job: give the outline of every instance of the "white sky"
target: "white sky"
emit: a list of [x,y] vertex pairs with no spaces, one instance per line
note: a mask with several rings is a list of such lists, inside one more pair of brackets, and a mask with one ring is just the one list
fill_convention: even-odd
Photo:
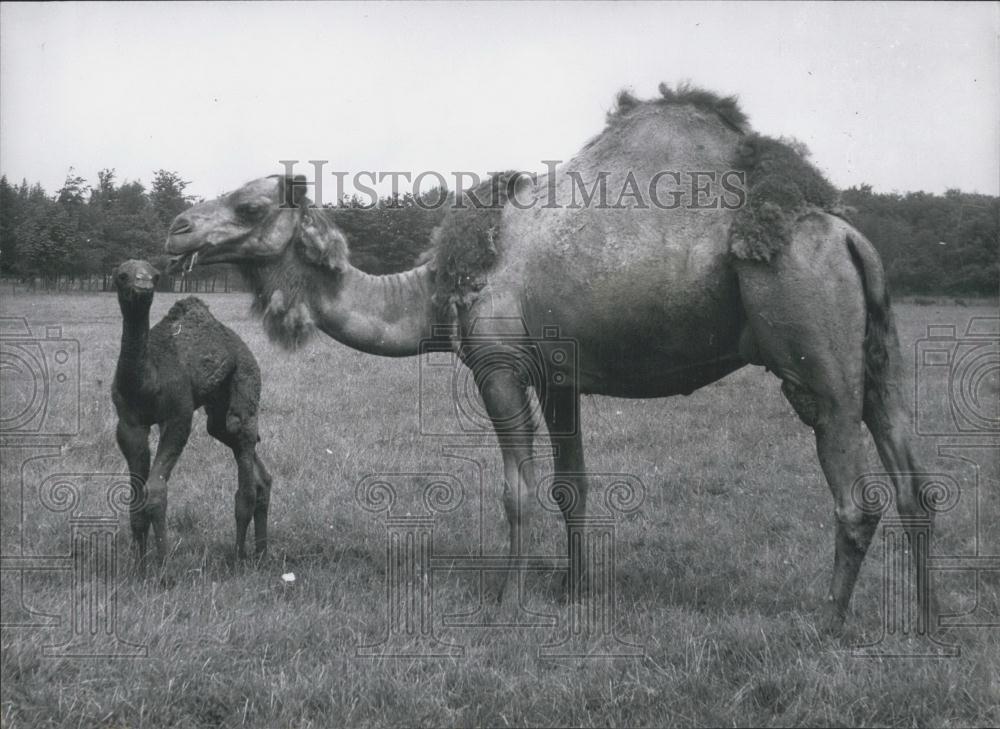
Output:
[[278,159],[328,159],[327,170],[489,171],[510,168],[542,170],[542,159],[568,159],[600,128],[617,89],[627,85],[646,98],[655,94],[658,82],[688,80],[716,91],[738,94],[756,130],[773,135],[793,135],[809,145],[815,161],[840,188],[867,181],[879,191],[944,190],[951,187],[997,195],[1000,190],[1000,4],[904,3],[477,4],[175,3],[67,4],[0,4],[0,169],[14,183],[25,177],[55,192],[71,166],[93,183],[99,168],[114,167],[122,179],[151,180],[153,169],[170,168],[192,182],[189,191],[209,198],[253,178],[281,171]]

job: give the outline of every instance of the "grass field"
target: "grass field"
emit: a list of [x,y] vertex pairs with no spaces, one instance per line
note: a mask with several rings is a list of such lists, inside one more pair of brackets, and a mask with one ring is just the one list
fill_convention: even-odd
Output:
[[[469,463],[441,455],[452,439],[420,435],[418,357],[396,360],[365,356],[324,338],[291,355],[267,342],[241,294],[205,297],[214,313],[244,338],[258,357],[264,378],[260,452],[273,472],[270,555],[260,566],[244,568],[232,563],[234,465],[228,451],[206,435],[202,413],[170,484],[169,528],[174,547],[163,582],[122,577],[118,590],[118,632],[148,648],[147,658],[46,658],[42,647],[66,641],[72,593],[68,572],[26,572],[23,587],[25,604],[63,618],[63,627],[3,629],[1,724],[5,727],[80,726],[180,727],[825,725],[872,726],[983,726],[1000,724],[1000,627],[952,629],[946,638],[962,651],[952,658],[864,658],[851,655],[850,646],[872,641],[881,633],[882,555],[878,537],[861,573],[846,636],[833,640],[817,631],[833,557],[832,502],[815,457],[812,436],[781,396],[778,381],[760,368],[746,368],[688,397],[642,401],[585,397],[582,416],[590,471],[631,473],[647,488],[643,506],[616,524],[617,576],[613,592],[618,636],[643,648],[640,658],[546,658],[537,649],[565,631],[567,608],[558,600],[558,576],[545,572],[525,579],[526,608],[559,617],[558,627],[447,627],[442,617],[475,609],[479,579],[466,573],[435,572],[433,621],[439,639],[464,646],[464,657],[366,659],[356,649],[379,642],[387,630],[385,515],[364,511],[355,500],[355,487],[368,473],[451,471],[467,486],[464,503],[435,521],[435,553],[503,552],[507,533],[496,482],[500,458],[491,438],[476,439],[488,473],[482,500]],[[23,522],[16,454],[3,453],[3,553],[69,554],[69,515],[44,510],[33,500],[34,481],[53,473],[121,473],[125,466],[114,440],[115,418],[109,394],[119,344],[120,318],[114,295],[22,295],[1,298],[3,317],[25,317],[36,331],[59,324],[65,337],[80,341],[82,428],[56,456],[26,465]],[[1000,554],[1000,491],[996,452],[979,449],[980,484],[970,462],[941,456],[936,447],[962,438],[928,437],[916,441],[927,470],[952,473],[963,491],[957,507],[939,518],[934,554]],[[947,572],[935,578],[944,611],[975,613],[1000,623],[1000,574]],[[914,345],[930,324],[953,324],[961,335],[972,316],[996,316],[995,307],[897,306],[905,357],[913,375]],[[930,394],[920,416],[935,429],[946,430],[947,366],[919,372]],[[539,507],[534,537],[539,552],[561,555],[565,539],[560,517]],[[413,492],[401,487],[392,514],[426,514],[415,478]],[[495,603],[496,575],[485,578],[485,616],[496,623],[505,617]],[[17,587],[15,572],[4,574],[5,622]],[[153,304],[153,321],[159,320],[176,297],[160,293]],[[996,398],[996,370],[980,384],[981,398]],[[128,558],[128,530],[123,521],[118,538],[122,563]],[[871,470],[882,470],[870,448]]]

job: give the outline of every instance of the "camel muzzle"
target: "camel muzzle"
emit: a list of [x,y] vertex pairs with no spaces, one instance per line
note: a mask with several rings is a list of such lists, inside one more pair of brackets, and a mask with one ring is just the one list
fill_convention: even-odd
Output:
[[166,273],[170,275],[175,275],[179,273],[183,275],[191,272],[196,264],[199,253],[198,251],[193,251],[169,258],[166,268]]

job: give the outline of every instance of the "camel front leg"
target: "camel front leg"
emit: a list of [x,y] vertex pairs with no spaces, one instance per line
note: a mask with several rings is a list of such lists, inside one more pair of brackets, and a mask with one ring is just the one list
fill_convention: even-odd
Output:
[[146,500],[143,508],[153,529],[156,551],[157,564],[161,568],[167,556],[167,529],[166,522],[167,500],[167,484],[173,469],[185,446],[190,433],[192,417],[190,412],[185,416],[178,416],[160,424],[160,439],[153,465],[146,486]]
[[135,423],[129,423],[120,419],[117,424],[116,439],[129,468],[132,493],[130,504],[130,525],[132,536],[134,569],[139,576],[144,576],[145,570],[147,540],[150,523],[147,513],[144,508],[145,496],[145,486],[150,472],[149,427]]
[[578,391],[568,388],[550,388],[545,396],[544,413],[554,452],[554,473],[552,497],[561,508],[567,530],[567,550],[569,558],[569,567],[566,588],[567,597],[578,601],[588,583],[589,566],[586,561],[586,553],[579,541],[573,538],[573,523],[579,523],[585,518],[588,488],[580,423],[580,401]]
[[531,510],[531,499],[534,494],[535,482],[532,455],[534,424],[531,415],[531,402],[524,384],[513,369],[492,369],[483,376],[477,376],[477,383],[487,411],[494,426],[502,452],[504,468],[504,507],[509,526],[509,550],[510,568],[505,574],[499,600],[503,600],[510,570],[520,571],[521,559],[527,549],[527,539]]

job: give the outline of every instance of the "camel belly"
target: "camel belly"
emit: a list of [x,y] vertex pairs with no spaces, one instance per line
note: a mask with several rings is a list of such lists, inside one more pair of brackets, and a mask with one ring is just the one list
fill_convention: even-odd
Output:
[[[575,375],[580,392],[632,398],[661,397],[689,393],[722,377],[747,363],[738,352],[739,325],[720,326],[718,322],[660,319],[649,318],[642,321],[643,327],[636,327],[634,320],[622,321],[616,331],[611,321],[603,337],[593,337],[590,332],[568,338],[575,346],[578,360]],[[691,326],[700,323],[704,326]]]
[[735,275],[720,265],[694,281],[668,269],[649,266],[639,270],[627,270],[588,281],[567,282],[544,293],[541,288],[528,289],[521,304],[531,332],[557,334],[575,358],[574,366],[559,367],[549,360],[545,367],[574,379],[582,393],[641,398],[687,394],[747,364],[738,347],[744,322]]

